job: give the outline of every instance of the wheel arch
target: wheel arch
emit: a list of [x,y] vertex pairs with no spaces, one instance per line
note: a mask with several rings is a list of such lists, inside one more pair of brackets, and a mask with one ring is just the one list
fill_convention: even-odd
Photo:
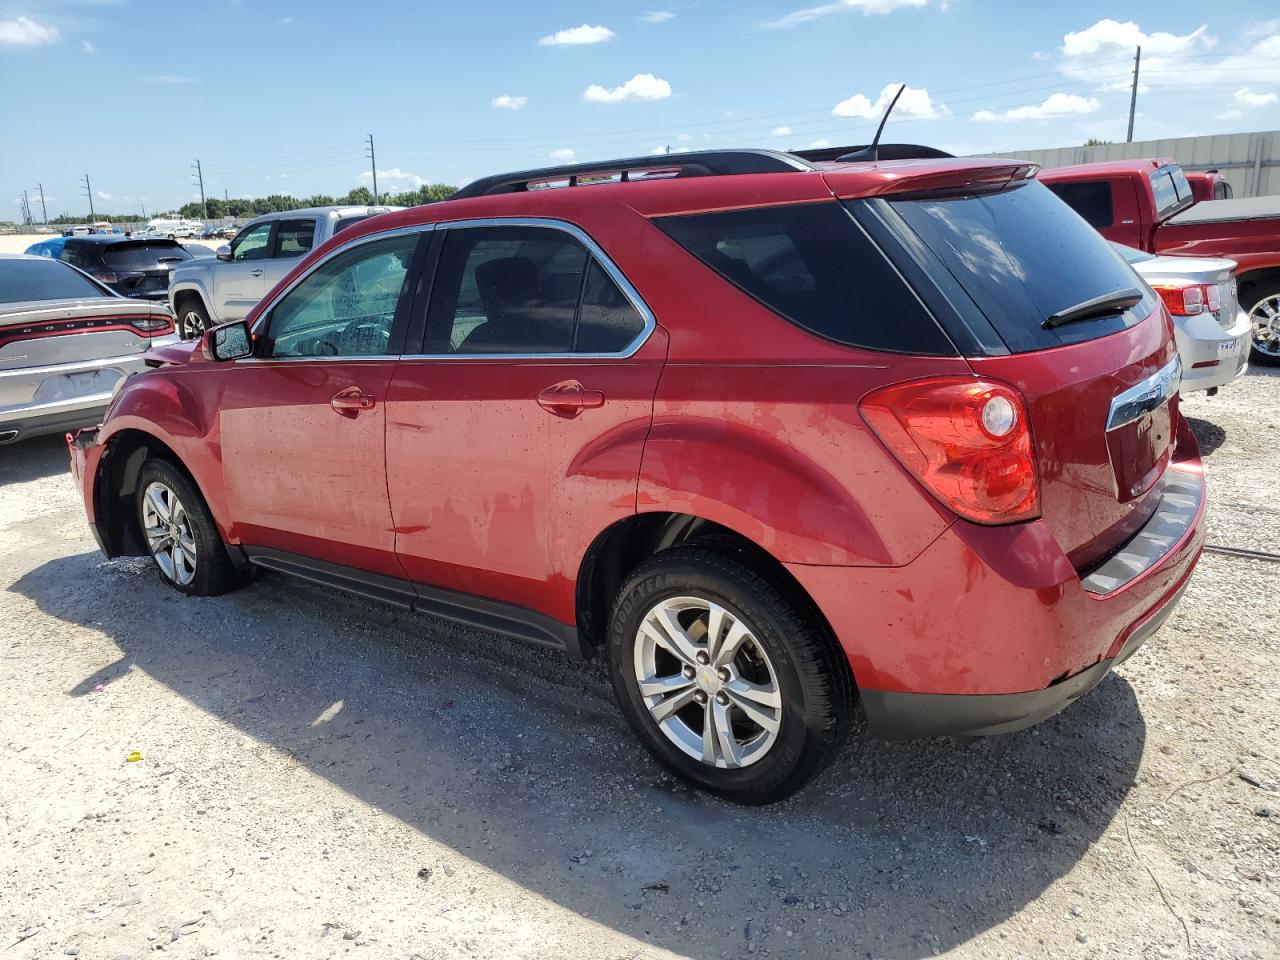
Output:
[[597,536],[583,556],[576,585],[577,624],[585,650],[603,649],[607,639],[608,622],[616,594],[629,574],[646,559],[673,547],[694,544],[713,548],[745,562],[767,576],[800,605],[818,627],[836,659],[848,672],[848,680],[856,687],[856,681],[846,655],[828,620],[809,594],[783,563],[757,543],[741,533],[713,520],[691,514],[668,512],[642,512],[616,521]]
[[1254,303],[1246,303],[1244,299],[1244,292],[1246,288],[1250,291],[1263,290],[1280,290],[1280,265],[1276,265],[1247,270],[1237,274],[1237,281],[1241,294],[1241,300],[1240,307],[1246,310],[1252,307]]

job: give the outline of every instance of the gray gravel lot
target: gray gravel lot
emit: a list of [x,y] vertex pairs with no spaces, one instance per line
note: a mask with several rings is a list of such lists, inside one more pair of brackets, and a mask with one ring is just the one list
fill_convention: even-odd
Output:
[[[0,956],[263,956],[660,958],[779,957],[1280,957],[1280,701],[1274,684],[1280,564],[1206,554],[1184,603],[1159,635],[1086,699],[1033,731],[980,741],[855,744],[823,778],[785,804],[746,810],[686,790],[649,761],[614,710],[603,669],[274,576],[222,599],[186,599],[162,586],[147,561],[104,561],[88,534],[59,439],[0,449]],[[1185,406],[1208,456],[1211,543],[1275,551],[1280,543],[1280,375],[1257,371],[1213,399],[1194,395]]]

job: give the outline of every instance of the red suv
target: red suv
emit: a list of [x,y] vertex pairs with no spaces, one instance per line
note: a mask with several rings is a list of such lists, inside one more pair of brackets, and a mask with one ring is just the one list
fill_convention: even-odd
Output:
[[869,734],[890,738],[1010,732],[1050,716],[1084,694],[1160,627],[1185,589],[1202,547],[1204,490],[1196,443],[1178,409],[1179,368],[1170,319],[1160,302],[1098,234],[1015,161],[942,159],[812,164],[789,154],[726,150],[531,171],[477,181],[452,200],[370,219],[318,247],[244,321],[213,328],[197,343],[160,348],[117,395],[101,427],[68,440],[94,534],[108,556],[151,554],[169,584],[186,594],[221,594],[263,567],[582,655],[606,653],[619,705],[639,737],[661,762],[703,786],[747,803],[787,796],[827,764],[862,714]]

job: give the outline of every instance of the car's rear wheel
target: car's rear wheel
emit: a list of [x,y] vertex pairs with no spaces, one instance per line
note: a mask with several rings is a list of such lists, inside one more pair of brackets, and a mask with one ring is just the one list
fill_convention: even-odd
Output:
[[139,527],[148,550],[165,582],[179,591],[191,595],[209,596],[224,593],[237,585],[238,577],[205,501],[189,478],[172,464],[162,459],[149,459],[140,470],[136,498]]
[[1252,360],[1263,365],[1280,365],[1280,287],[1274,284],[1268,287],[1254,286],[1242,292],[1241,299],[1248,310],[1252,329]]
[[179,336],[184,340],[191,340],[198,339],[211,325],[209,316],[202,302],[197,296],[189,295],[182,302],[179,308],[177,325]]
[[615,604],[609,635],[611,674],[618,701],[633,729],[658,760],[679,774],[708,789],[743,803],[768,803],[790,795],[823,769],[840,747],[853,724],[854,696],[848,668],[834,649],[823,627],[794,593],[745,562],[714,549],[694,545],[665,551],[644,562],[623,585]]

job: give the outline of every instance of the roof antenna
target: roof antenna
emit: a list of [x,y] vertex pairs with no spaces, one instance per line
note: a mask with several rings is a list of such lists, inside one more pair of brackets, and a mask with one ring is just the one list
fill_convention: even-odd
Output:
[[835,162],[847,162],[874,161],[878,160],[878,145],[885,126],[889,117],[906,87],[904,82],[900,87],[889,104],[881,120],[872,143],[868,146],[837,157]]

